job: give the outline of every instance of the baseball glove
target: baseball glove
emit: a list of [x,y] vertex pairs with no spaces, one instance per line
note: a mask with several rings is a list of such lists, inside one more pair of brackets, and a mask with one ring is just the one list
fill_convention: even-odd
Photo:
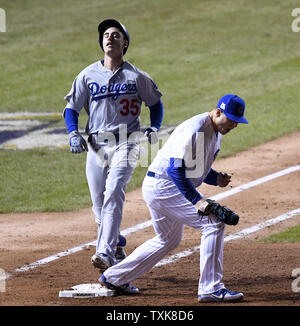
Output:
[[231,225],[235,225],[239,222],[239,217],[235,212],[228,208],[219,204],[219,203],[215,201],[210,199],[206,199],[200,206],[198,210],[198,214],[201,216],[213,214],[218,219],[226,224]]

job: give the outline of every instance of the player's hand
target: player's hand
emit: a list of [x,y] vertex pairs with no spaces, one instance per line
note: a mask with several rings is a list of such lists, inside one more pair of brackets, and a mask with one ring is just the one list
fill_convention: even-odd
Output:
[[209,200],[205,197],[203,197],[198,203],[198,214],[201,215],[209,215],[210,211],[210,200]]
[[231,175],[230,175],[226,173],[219,173],[217,179],[217,185],[221,187],[226,187],[231,181]]
[[88,147],[86,142],[85,140],[80,133],[76,130],[73,130],[69,135],[70,150],[71,152],[77,154],[86,151],[88,151]]
[[158,129],[154,127],[150,127],[145,130],[144,135],[148,138],[148,142],[151,144],[155,144],[157,143],[159,139],[158,136]]

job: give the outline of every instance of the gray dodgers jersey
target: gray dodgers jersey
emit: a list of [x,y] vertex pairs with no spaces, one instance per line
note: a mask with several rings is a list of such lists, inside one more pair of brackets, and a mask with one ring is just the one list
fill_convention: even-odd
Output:
[[218,152],[219,152],[222,140],[222,135],[214,130],[213,125],[208,113],[207,112],[195,116],[185,121],[176,127],[162,148],[158,151],[157,155],[149,167],[149,171],[151,171],[162,176],[167,179],[170,179],[167,170],[170,158],[184,159],[186,167],[186,177],[190,179],[194,186],[197,187],[201,184],[209,172]]
[[104,67],[102,61],[97,61],[87,67],[78,74],[73,83],[71,90],[64,98],[68,103],[66,107],[74,110],[79,113],[82,108],[84,107],[89,117],[86,128],[87,135],[98,131],[111,132],[115,134],[119,133],[119,124],[127,124],[127,133],[140,130],[140,114],[142,101],[149,107],[157,103],[162,95],[153,81],[148,74],[140,70],[128,62],[125,62],[119,69],[114,72]]

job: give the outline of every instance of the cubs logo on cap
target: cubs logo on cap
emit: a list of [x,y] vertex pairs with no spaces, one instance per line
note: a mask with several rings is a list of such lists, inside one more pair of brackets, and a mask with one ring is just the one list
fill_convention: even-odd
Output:
[[243,99],[236,95],[232,94],[227,94],[220,99],[218,104],[217,107],[221,109],[227,117],[231,120],[239,123],[243,123],[247,124],[248,120],[244,117],[245,105],[246,107],[245,102]]
[[238,107],[237,109],[237,113],[241,116],[242,116],[244,112],[244,108],[242,107]]

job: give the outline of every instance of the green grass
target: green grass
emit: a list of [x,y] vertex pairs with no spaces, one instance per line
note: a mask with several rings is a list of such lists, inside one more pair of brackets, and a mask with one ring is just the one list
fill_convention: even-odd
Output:
[[[222,149],[219,157],[224,157],[300,129],[299,109],[300,97],[300,41],[300,33],[293,33],[291,29],[292,18],[291,13],[296,5],[294,1],[268,0],[184,0],[91,0],[87,1],[75,0],[0,0],[0,7],[6,10],[7,33],[0,33],[1,58],[0,63],[0,112],[54,112],[61,113],[65,105],[64,97],[68,92],[75,77],[85,66],[103,57],[97,41],[97,25],[103,19],[111,17],[118,19],[126,25],[131,35],[131,44],[125,58],[152,76],[162,92],[165,112],[163,125],[175,125],[196,114],[211,110],[221,96],[227,93],[237,93],[246,100],[246,116],[251,123],[241,126],[224,138]],[[84,172],[84,155],[72,156],[68,150],[0,151],[1,203],[0,212],[17,211],[65,210],[91,205]],[[141,184],[146,168],[137,168],[128,189],[133,189]],[[149,110],[143,107],[141,118],[143,125],[149,124]],[[87,116],[84,112],[80,116],[80,126],[85,127]],[[59,126],[65,124],[62,120],[55,123]],[[46,172],[45,165],[50,166]]]
[[[0,185],[0,213],[38,211],[63,211],[79,209],[80,208],[90,206],[91,204],[85,173],[85,165],[86,153],[79,155],[72,155],[69,151],[63,150],[52,150],[40,149],[38,150],[14,151],[0,151],[0,168],[4,177]],[[146,168],[138,167],[135,171],[135,179],[128,187],[129,191],[139,186],[136,180],[141,180],[144,176],[146,172]]]
[[300,242],[300,225],[296,225],[298,226],[292,227],[284,231],[270,236],[264,239],[264,242],[272,243],[285,242],[295,243],[296,242]]
[[72,155],[68,152],[63,150],[46,150],[9,151],[0,151],[0,164],[2,172],[5,176],[0,185],[0,205],[2,213],[9,212],[44,211],[62,211],[79,208],[86,205],[90,202],[85,175],[85,155]]

